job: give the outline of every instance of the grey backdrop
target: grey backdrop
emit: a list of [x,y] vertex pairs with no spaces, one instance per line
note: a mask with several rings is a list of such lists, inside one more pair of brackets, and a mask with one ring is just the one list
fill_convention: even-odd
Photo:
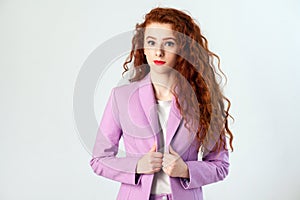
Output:
[[[89,165],[90,155],[77,131],[73,116],[73,94],[75,82],[82,65],[90,54],[101,44],[115,35],[132,30],[137,22],[141,21],[144,14],[157,5],[170,6],[188,11],[199,22],[204,34],[208,39],[210,48],[221,57],[221,66],[229,79],[224,91],[232,103],[231,113],[237,119],[231,126],[235,136],[234,143],[235,150],[230,157],[231,163],[230,174],[224,181],[204,187],[205,200],[253,200],[295,200],[300,199],[299,120],[299,66],[300,4],[298,0],[206,1],[183,1],[177,0],[155,1],[121,1],[111,0],[106,2],[94,1],[46,1],[34,0],[28,1],[0,0],[0,87],[1,91],[0,106],[0,161],[0,200],[66,199],[81,200],[115,199],[120,184],[95,175]],[[95,115],[99,121],[111,88],[117,84],[121,77],[123,56],[113,61],[109,68],[99,81],[95,95]]]

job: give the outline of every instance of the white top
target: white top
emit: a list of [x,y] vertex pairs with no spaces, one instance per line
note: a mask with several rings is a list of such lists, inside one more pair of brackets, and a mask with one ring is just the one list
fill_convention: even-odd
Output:
[[[166,139],[166,132],[167,122],[169,115],[172,100],[168,101],[157,100],[158,102],[158,114],[159,120],[162,130],[162,134],[160,138],[161,142],[160,141],[161,146],[158,148],[160,148],[164,147],[162,151],[162,152],[166,151],[167,148],[165,143]],[[151,190],[151,194],[169,194],[171,193],[170,180],[168,175],[162,170],[154,174],[154,177]]]

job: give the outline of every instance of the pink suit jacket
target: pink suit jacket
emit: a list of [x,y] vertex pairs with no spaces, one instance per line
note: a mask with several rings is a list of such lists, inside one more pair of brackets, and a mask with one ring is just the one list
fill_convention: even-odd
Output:
[[[161,130],[159,123],[157,112],[157,106],[151,81],[150,74],[147,74],[142,80],[125,85],[113,88],[101,120],[97,135],[93,152],[93,156],[90,162],[91,167],[96,174],[122,183],[117,198],[119,200],[148,200],[152,185],[153,175],[141,175],[137,177],[135,172],[137,163],[140,158],[149,151],[154,144],[160,145],[159,136]],[[227,150],[223,149],[219,153],[215,152],[210,152],[203,157],[202,160],[198,160],[198,152],[200,145],[194,134],[189,133],[184,126],[183,119],[173,97],[169,117],[167,124],[166,139],[166,146],[171,145],[175,151],[179,153],[188,166],[190,178],[188,179],[174,177],[170,177],[170,182],[173,199],[178,200],[186,199],[191,200],[203,200],[202,186],[222,180],[228,175],[229,163]],[[123,137],[125,152],[120,152],[119,148],[119,140]],[[118,154],[126,154],[121,156]]]

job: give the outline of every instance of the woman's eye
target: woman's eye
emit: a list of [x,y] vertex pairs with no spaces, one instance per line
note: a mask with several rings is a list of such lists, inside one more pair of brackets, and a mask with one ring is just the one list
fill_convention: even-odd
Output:
[[151,41],[147,41],[147,44],[151,46],[152,46],[156,43],[154,41],[150,40]]
[[164,44],[168,47],[172,47],[176,44],[174,42],[170,41],[169,41]]

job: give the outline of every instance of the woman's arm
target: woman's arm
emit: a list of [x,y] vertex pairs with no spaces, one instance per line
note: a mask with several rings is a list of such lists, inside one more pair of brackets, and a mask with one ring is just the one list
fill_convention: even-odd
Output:
[[119,121],[119,114],[115,99],[115,91],[113,88],[103,114],[97,134],[92,157],[90,164],[94,172],[98,175],[117,181],[124,183],[131,184],[138,184],[140,180],[136,181],[136,169],[137,163],[140,157],[128,156],[120,158],[116,156],[118,152],[119,142],[122,134],[122,130]]
[[189,179],[180,179],[182,185],[185,189],[189,189],[196,188],[212,183],[217,182],[222,180],[228,175],[229,169],[229,157],[228,150],[222,149],[220,152],[212,151],[207,154],[203,159],[202,161],[186,161],[189,171]]

